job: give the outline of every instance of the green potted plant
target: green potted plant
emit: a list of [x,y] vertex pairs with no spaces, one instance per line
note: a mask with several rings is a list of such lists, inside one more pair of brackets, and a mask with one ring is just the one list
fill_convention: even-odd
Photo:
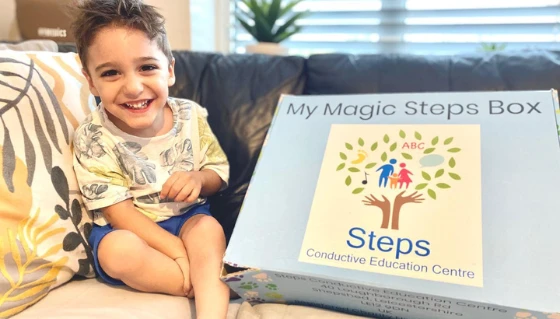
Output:
[[[248,53],[255,53],[284,55],[288,52],[287,48],[281,46],[279,43],[287,39],[291,36],[301,31],[301,26],[296,25],[296,21],[307,15],[309,12],[301,12],[290,14],[293,8],[304,0],[293,0],[288,2],[283,5],[281,0],[241,0],[248,9],[248,13],[242,10],[238,10],[235,15],[237,20],[242,26],[257,42],[257,44],[247,45],[246,49]],[[279,23],[280,18],[287,16],[283,21],[283,23]]]
[[491,52],[502,51],[506,49],[507,44],[503,43],[502,44],[494,43],[481,43],[480,50],[484,51],[485,52]]

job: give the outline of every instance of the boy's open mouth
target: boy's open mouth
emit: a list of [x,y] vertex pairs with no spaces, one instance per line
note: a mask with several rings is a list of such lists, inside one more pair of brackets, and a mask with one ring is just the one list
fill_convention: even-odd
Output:
[[126,103],[120,104],[124,107],[133,110],[142,110],[148,108],[151,103],[153,100],[151,99],[147,99],[149,100],[142,100],[131,103]]

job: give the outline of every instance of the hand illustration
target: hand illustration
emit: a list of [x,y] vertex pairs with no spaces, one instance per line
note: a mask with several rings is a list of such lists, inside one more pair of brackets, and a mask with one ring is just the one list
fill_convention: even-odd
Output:
[[383,216],[381,228],[386,229],[388,228],[389,224],[390,214],[391,204],[389,200],[383,195],[382,194],[383,201],[378,200],[373,194],[369,194],[371,195],[364,197],[367,199],[362,201],[367,206],[374,206],[379,207],[382,211]]
[[418,192],[415,192],[407,196],[402,195],[407,191],[402,191],[404,192],[399,193],[395,198],[392,218],[391,229],[398,230],[399,228],[400,211],[403,205],[407,203],[421,203],[424,201],[423,194],[418,194]]

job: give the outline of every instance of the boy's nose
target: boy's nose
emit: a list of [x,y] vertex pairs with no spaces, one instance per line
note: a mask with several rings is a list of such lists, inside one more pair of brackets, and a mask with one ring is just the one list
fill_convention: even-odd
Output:
[[124,93],[128,96],[136,96],[140,95],[143,91],[143,85],[142,81],[138,77],[132,76],[127,78],[126,77],[125,82],[123,88]]

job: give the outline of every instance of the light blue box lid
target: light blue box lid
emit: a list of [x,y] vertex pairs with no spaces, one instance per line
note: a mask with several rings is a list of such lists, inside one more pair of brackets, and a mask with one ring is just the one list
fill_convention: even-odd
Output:
[[[331,96],[282,96],[225,256],[227,262],[254,268],[334,278],[345,281],[412,292],[549,312],[560,311],[560,239],[559,235],[560,215],[557,203],[557,183],[560,179],[560,152],[557,120],[558,104],[556,91],[538,91],[392,94]],[[475,127],[480,135],[480,241],[481,285],[460,284],[435,280],[345,268],[300,261],[304,241],[325,158],[330,134],[339,125],[368,125],[374,128],[384,125],[409,128],[426,126]],[[379,224],[361,225],[366,230],[379,230]],[[365,106],[373,106],[374,113],[381,106],[380,113],[371,115]],[[341,211],[340,224],[350,217]],[[377,184],[377,176],[370,175],[370,183]],[[426,102],[425,114],[421,114],[421,102]],[[383,136],[370,137],[382,144]],[[358,140],[351,142],[353,152],[358,145]],[[453,238],[449,240],[464,245],[460,238]],[[459,108],[455,105],[463,106],[463,112],[457,115]],[[434,189],[441,195],[446,190]],[[346,234],[347,239],[359,242]],[[442,127],[442,137],[447,130]],[[390,139],[399,138],[394,133]],[[430,196],[423,194],[426,202]]]

